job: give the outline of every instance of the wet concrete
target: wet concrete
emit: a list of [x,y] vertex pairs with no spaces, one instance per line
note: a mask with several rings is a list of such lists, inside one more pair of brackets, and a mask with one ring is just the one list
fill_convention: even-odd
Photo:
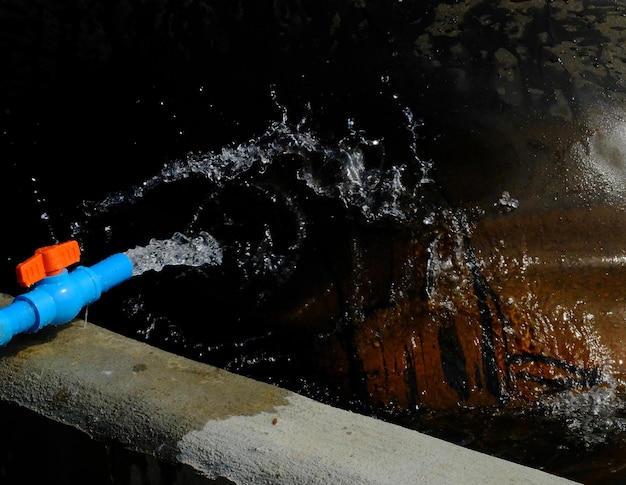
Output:
[[[526,351],[542,352],[541,348],[553,348],[545,354],[572,362],[594,366],[621,381],[625,373],[624,358],[626,336],[624,322],[624,285],[626,254],[623,243],[626,232],[626,221],[623,207],[595,206],[574,209],[512,214],[486,219],[478,223],[472,241],[483,262],[485,274],[492,288],[499,296],[503,311],[510,314],[510,323],[521,324],[524,329],[516,328],[516,336],[527,335],[520,339]],[[531,322],[537,322],[535,329]]]
[[[259,384],[244,378],[137,343],[95,326],[83,322],[73,324],[61,331],[51,328],[35,336],[17,337],[15,344],[1,349],[5,396],[14,402],[28,403],[30,407],[64,422],[70,422],[97,440],[105,438],[132,445],[135,449],[148,452],[158,448],[160,456],[171,459],[177,457],[179,440],[192,429],[201,429],[207,420],[269,412],[279,405],[285,405],[287,393],[279,388]],[[133,409],[133,421],[125,421],[126,412]],[[16,383],[12,372],[24,373]]]
[[[176,356],[115,334],[80,320],[55,328],[46,328],[37,334],[18,337],[0,352],[0,395],[3,401],[29,409],[51,420],[61,422],[84,433],[94,440],[109,442],[174,463],[184,464],[203,476],[229,483],[311,483],[325,481],[336,483],[503,483],[572,483],[545,473],[474,452],[416,432],[367,417],[329,407],[293,393]],[[3,296],[3,304],[11,300]]]

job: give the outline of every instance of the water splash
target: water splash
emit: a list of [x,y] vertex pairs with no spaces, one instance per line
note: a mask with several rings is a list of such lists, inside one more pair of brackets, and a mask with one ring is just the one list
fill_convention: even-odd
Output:
[[602,105],[591,107],[588,116],[588,131],[586,139],[573,143],[571,150],[573,159],[577,162],[580,172],[577,176],[576,183],[583,187],[586,196],[595,195],[612,203],[623,204],[624,190],[624,183],[626,179],[626,166],[624,162],[626,154],[626,114],[617,107]]
[[626,432],[626,404],[623,386],[616,380],[610,378],[594,388],[581,392],[570,390],[545,397],[539,404],[539,409],[544,411],[547,415],[553,418],[564,420],[570,433],[569,440],[581,443],[587,448],[607,442],[614,436],[620,433]]
[[[153,190],[171,184],[194,178],[207,180],[217,191],[245,177],[252,179],[262,177],[265,172],[282,159],[299,159],[301,163],[293,162],[292,167],[297,179],[305,182],[307,186],[320,196],[340,199],[346,207],[358,210],[370,221],[392,218],[403,220],[417,211],[423,199],[420,193],[422,186],[433,182],[427,175],[432,164],[420,160],[413,146],[413,159],[399,163],[391,163],[385,159],[383,140],[367,138],[362,131],[351,130],[350,134],[335,143],[325,143],[312,131],[306,129],[303,121],[292,127],[283,113],[283,119],[272,123],[262,135],[235,146],[225,147],[220,151],[199,154],[191,153],[184,159],[165,164],[160,171],[127,191],[113,193],[100,202],[84,204],[87,215],[106,213],[117,206],[136,203]],[[420,177],[415,183],[413,173],[419,173]]]
[[180,265],[197,267],[204,265],[219,265],[222,261],[222,249],[217,241],[209,233],[201,232],[198,236],[189,237],[177,232],[171,239],[165,240],[151,239],[147,246],[138,246],[125,252],[133,263],[133,276],[138,276],[147,271],[161,271],[165,266]]

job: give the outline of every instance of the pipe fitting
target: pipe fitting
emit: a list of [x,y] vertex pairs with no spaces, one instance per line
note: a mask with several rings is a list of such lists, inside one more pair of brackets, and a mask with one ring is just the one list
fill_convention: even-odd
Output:
[[17,267],[18,280],[24,285],[34,285],[32,290],[15,298],[11,305],[0,310],[0,346],[6,345],[14,335],[26,332],[35,332],[47,325],[57,325],[69,322],[76,317],[83,307],[98,300],[102,293],[127,280],[132,276],[133,265],[130,259],[123,253],[117,253],[90,267],[79,266],[70,273],[63,266],[78,261],[79,257],[78,245],[74,240],[59,245],[42,248],[31,258]]

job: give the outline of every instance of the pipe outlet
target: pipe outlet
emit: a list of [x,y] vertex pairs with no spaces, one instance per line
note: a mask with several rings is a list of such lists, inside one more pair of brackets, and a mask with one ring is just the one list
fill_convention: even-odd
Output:
[[69,273],[66,267],[80,260],[80,252],[76,240],[54,246],[50,246],[37,250],[35,256],[17,266],[18,281],[24,286],[33,286],[30,291],[15,298],[9,306],[0,310],[0,346],[6,345],[14,335],[26,332],[35,332],[47,325],[57,325],[69,322],[76,317],[83,307],[98,300],[102,293],[127,280],[132,276],[133,263],[124,253],[115,254],[90,267],[79,266]]

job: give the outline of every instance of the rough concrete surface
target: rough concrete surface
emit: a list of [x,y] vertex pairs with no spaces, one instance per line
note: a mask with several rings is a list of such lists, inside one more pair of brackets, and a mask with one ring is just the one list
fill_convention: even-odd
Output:
[[386,484],[417,484],[472,483],[491,484],[514,483],[572,483],[565,480],[482,454],[400,427],[367,417],[332,408],[295,394],[288,396],[289,404],[252,416],[234,416],[224,420],[208,420],[203,429],[190,432],[179,442],[180,460],[200,468],[208,475],[226,477],[238,483],[318,483],[351,484],[371,483]]
[[[558,477],[482,454],[385,422],[328,406],[285,390],[186,359],[121,336],[81,320],[76,320],[69,324],[54,328],[47,328],[37,334],[18,336],[0,351],[0,398],[79,429],[99,440],[112,440],[130,448],[164,459],[186,464],[208,478],[229,480],[235,483],[482,483],[530,483],[541,484],[572,483]],[[0,302],[5,305],[11,300],[5,296]]]

